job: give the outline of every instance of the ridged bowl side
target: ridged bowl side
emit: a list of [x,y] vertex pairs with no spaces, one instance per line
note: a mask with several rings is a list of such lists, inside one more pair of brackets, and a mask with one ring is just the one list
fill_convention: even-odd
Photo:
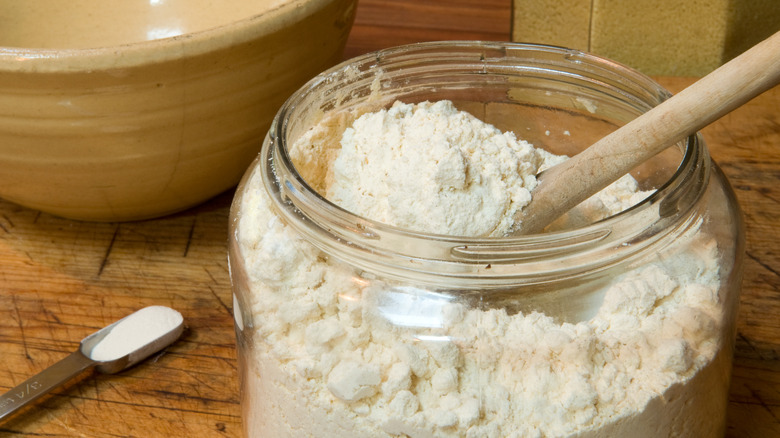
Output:
[[[289,95],[316,74],[339,61],[354,17],[355,0],[317,0],[305,15],[293,6],[286,14],[275,14],[270,30],[239,40],[236,44],[205,51],[190,50],[186,34],[169,43],[179,54],[168,59],[152,58],[149,63],[122,64],[121,46],[117,52],[117,65],[92,70],[56,71],[0,68],[0,197],[16,203],[67,218],[101,221],[119,221],[152,218],[194,206],[235,185],[260,148],[274,114]],[[262,20],[256,20],[255,26],[262,26]]]

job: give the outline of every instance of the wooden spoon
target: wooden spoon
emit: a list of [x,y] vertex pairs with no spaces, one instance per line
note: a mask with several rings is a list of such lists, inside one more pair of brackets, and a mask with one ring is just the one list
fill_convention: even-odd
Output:
[[558,217],[648,159],[714,121],[780,82],[780,31],[712,72],[682,91],[603,138],[572,158],[541,173],[538,179],[539,183],[532,193],[532,200],[514,219],[519,222],[518,234],[529,234],[538,232]]

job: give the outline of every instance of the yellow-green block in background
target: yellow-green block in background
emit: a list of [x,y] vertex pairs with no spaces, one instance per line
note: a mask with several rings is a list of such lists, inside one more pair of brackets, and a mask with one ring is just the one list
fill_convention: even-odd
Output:
[[650,75],[691,76],[703,76],[753,45],[780,30],[780,0],[513,0],[513,16],[512,37],[514,41],[550,44],[588,51],[623,63]]

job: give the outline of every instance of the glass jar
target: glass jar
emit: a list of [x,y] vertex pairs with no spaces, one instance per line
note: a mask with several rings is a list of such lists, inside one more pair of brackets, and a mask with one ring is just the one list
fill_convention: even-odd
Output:
[[723,434],[743,252],[743,222],[732,191],[697,133],[631,172],[641,188],[654,192],[627,210],[598,221],[525,236],[478,238],[428,234],[394,227],[352,214],[323,198],[317,180],[328,166],[329,150],[302,156],[293,153],[290,146],[313,125],[327,120],[337,143],[341,130],[362,113],[388,107],[397,99],[407,103],[449,99],[460,109],[551,152],[572,155],[668,97],[668,93],[650,79],[622,65],[581,52],[554,47],[506,43],[446,42],[409,45],[360,56],[319,75],[296,93],[280,109],[259,156],[240,184],[232,207],[229,257],[233,290],[245,435],[249,437],[648,437],[715,437]]

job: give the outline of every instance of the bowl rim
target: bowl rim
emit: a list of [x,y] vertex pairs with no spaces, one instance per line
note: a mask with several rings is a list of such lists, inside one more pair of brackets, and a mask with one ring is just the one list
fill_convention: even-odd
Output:
[[[268,10],[245,18],[202,30],[164,38],[91,48],[33,48],[0,46],[0,73],[86,73],[95,71],[135,68],[188,58],[222,50],[274,33],[339,0],[288,0]],[[310,4],[309,8],[300,7],[305,3]]]

